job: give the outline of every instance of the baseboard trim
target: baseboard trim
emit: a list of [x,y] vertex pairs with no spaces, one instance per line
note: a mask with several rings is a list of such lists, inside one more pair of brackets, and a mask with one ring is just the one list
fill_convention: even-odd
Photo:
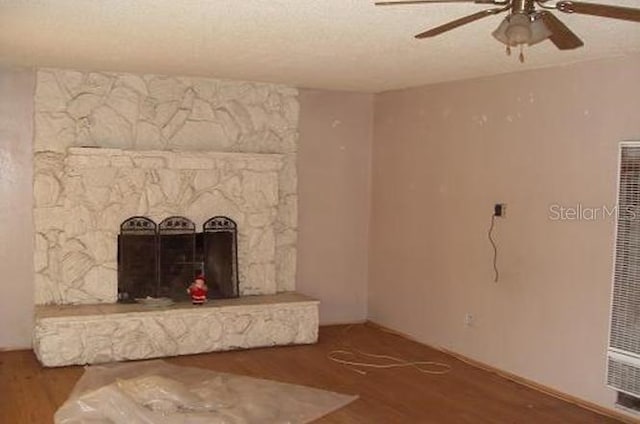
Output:
[[326,322],[321,320],[319,327],[341,326],[356,325],[361,325],[366,324],[370,321],[366,320],[347,321],[349,322],[341,321],[328,321]]
[[405,333],[389,328],[375,322],[368,320],[365,324],[378,329],[393,334],[442,352],[470,365],[495,374],[514,382],[586,409],[611,418],[616,419],[629,424],[637,424],[638,420],[614,410],[599,405],[579,398],[557,390],[528,379],[468,357],[444,348],[432,346],[426,344]]
[[0,347],[0,352],[23,351],[24,350],[32,350],[32,346],[3,346],[5,347]]

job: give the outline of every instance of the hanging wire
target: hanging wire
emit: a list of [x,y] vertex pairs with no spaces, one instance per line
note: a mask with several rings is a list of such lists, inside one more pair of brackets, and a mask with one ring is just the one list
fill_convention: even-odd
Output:
[[488,233],[488,237],[493,249],[494,254],[493,259],[493,266],[495,275],[494,278],[494,282],[499,282],[499,271],[497,265],[497,259],[498,253],[497,246],[493,238],[492,234],[495,224],[495,220],[496,216],[494,212],[491,218],[491,224]]

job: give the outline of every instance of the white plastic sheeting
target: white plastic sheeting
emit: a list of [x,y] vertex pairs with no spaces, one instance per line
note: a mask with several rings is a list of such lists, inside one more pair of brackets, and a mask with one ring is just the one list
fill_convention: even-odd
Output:
[[173,365],[160,360],[112,364],[87,367],[68,399],[55,414],[55,424],[205,424],[232,424],[307,423],[342,407],[358,397],[301,386],[194,368]]

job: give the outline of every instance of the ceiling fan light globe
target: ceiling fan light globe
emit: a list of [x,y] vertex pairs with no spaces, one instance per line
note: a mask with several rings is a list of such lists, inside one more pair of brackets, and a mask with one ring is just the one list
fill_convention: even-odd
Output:
[[531,20],[527,15],[521,14],[514,14],[509,17],[509,24],[505,30],[505,34],[508,41],[508,45],[515,46],[522,44],[530,44],[530,40],[532,39]]
[[550,37],[552,33],[544,22],[540,16],[535,16],[531,21],[530,29],[532,34],[528,44],[533,45],[541,42],[545,40]]
[[503,19],[498,27],[492,33],[493,37],[502,43],[508,46],[509,41],[506,35],[506,30],[509,25],[509,21],[507,16],[507,18]]

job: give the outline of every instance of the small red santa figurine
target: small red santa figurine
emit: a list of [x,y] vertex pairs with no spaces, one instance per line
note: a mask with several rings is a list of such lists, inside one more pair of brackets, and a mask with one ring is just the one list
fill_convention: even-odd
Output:
[[197,305],[203,305],[207,300],[207,294],[208,288],[205,282],[205,279],[203,275],[198,275],[190,286],[187,290],[192,300],[192,304]]

